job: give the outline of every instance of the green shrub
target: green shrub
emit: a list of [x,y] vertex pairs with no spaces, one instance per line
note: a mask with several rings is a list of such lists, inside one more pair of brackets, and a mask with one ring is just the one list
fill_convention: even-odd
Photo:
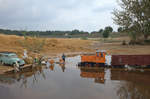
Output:
[[84,40],[88,40],[88,37],[82,37],[79,39]]

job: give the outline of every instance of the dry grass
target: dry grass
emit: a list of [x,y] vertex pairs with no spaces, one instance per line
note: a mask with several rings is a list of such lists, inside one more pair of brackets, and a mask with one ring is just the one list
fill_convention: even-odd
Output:
[[[125,40],[126,40],[128,43],[129,39],[128,37],[121,37],[119,38],[110,38],[105,40],[105,42],[104,43],[102,39],[98,40],[98,39],[83,40],[79,39],[74,39],[50,38],[45,38],[46,45],[45,43],[44,49],[41,53],[45,55],[55,55],[59,53],[63,53],[78,52],[94,52],[96,48],[97,49],[104,49],[108,51],[109,53],[114,54],[150,54],[150,46],[148,45],[136,45],[132,46],[126,45],[125,46],[121,45],[122,41]],[[24,37],[16,36],[10,35],[12,36],[6,35],[2,35],[1,33],[0,38],[0,51],[10,51],[15,52],[20,55],[24,54],[23,53],[24,48],[20,45],[20,41],[23,41],[24,39]]]
[[127,37],[121,37],[119,38],[112,38],[106,39],[106,41],[104,42],[100,40],[100,41],[95,42],[94,47],[95,48],[100,49],[107,50],[108,53],[113,54],[150,54],[150,45],[122,45],[122,41],[125,40],[127,42],[129,42],[129,38]]
[[[47,55],[51,55],[59,53],[76,52],[89,51],[93,51],[87,46],[90,46],[92,42],[87,40],[73,39],[63,39],[49,38],[45,38],[45,41],[46,43],[44,47],[44,50],[41,51],[41,53]],[[23,53],[24,48],[21,46],[20,41],[24,41],[24,37],[17,36],[13,35],[9,36],[11,35],[2,35],[1,33],[0,38],[0,51],[8,51],[15,52],[20,55],[24,54]],[[39,39],[41,39],[40,37]],[[32,41],[31,42],[32,44]]]
[[[148,45],[136,45],[132,46],[126,45],[125,46],[121,45],[122,41],[124,40],[128,41],[129,39],[126,37],[122,37],[124,38],[110,38],[105,40],[105,42],[102,41],[104,40],[92,39],[88,40],[74,39],[67,39],[45,38],[45,43],[44,50],[41,51],[41,54],[48,56],[54,56],[60,53],[65,53],[82,52],[95,52],[95,49],[100,49],[107,50],[108,53],[113,54],[150,54],[150,46]],[[0,51],[7,51],[16,52],[20,57],[23,53],[24,48],[21,46],[20,41],[24,41],[24,37],[16,36],[10,35],[12,36],[6,35],[2,35],[1,33],[0,38]],[[0,66],[0,73],[1,73],[10,68],[12,67]],[[40,37],[39,39],[41,39]],[[32,41],[31,42],[32,44]]]
[[[60,53],[78,52],[83,52],[94,51],[89,47],[92,43],[92,41],[76,39],[61,39],[51,38],[53,39],[49,38],[45,38],[45,43],[44,48],[41,52],[40,54],[47,56],[55,56]],[[19,57],[22,57],[24,50],[24,48],[23,48],[21,43],[25,41],[24,37],[17,36],[13,35],[4,35],[0,34],[0,51],[4,51],[15,52],[17,53]],[[0,74],[13,67],[4,66],[0,66]],[[32,39],[29,38],[29,40],[32,40],[28,42],[31,46],[33,46],[32,43],[33,45]],[[44,39],[42,38],[37,38],[40,39]],[[32,56],[31,53],[30,56]]]

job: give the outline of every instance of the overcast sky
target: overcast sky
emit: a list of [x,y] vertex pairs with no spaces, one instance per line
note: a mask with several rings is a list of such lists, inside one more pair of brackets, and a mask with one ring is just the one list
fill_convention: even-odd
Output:
[[37,30],[70,30],[77,29],[92,32],[90,31],[95,31],[105,27],[109,25],[113,27],[113,28],[117,28],[117,26],[113,23],[111,11],[118,6],[116,0],[0,0],[0,28],[16,29]]

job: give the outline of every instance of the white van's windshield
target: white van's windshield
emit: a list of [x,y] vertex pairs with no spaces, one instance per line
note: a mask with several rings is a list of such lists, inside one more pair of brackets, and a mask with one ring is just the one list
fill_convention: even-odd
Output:
[[10,58],[18,58],[17,55],[9,55],[11,56],[7,56]]

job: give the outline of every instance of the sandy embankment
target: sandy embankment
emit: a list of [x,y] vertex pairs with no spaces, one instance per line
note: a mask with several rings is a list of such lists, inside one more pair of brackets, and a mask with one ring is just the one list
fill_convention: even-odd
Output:
[[[129,39],[123,37],[120,38],[106,39],[104,43],[102,40],[96,39],[83,40],[79,39],[70,39],[52,38],[45,38],[45,44],[44,48],[41,52],[42,55],[49,57],[62,55],[62,53],[69,54],[67,55],[76,54],[80,54],[83,52],[91,52],[95,53],[95,49],[100,49],[105,50],[110,54],[112,55],[117,54],[150,54],[150,45],[136,45],[132,46],[126,45],[125,46],[121,45],[121,42],[124,40],[128,41]],[[23,54],[24,48],[20,45],[20,41],[23,41],[24,39],[24,37],[17,36],[13,35],[4,35],[0,34],[0,51],[6,51],[15,52],[21,57]],[[4,66],[0,66],[0,71],[2,71],[9,68],[11,67]]]
[[132,55],[130,54],[135,55],[146,54],[150,54],[150,45],[122,45],[122,41],[124,40],[128,43],[130,39],[127,37],[120,37],[118,38],[109,38],[105,40],[105,42],[101,40],[99,42],[95,42],[95,44],[93,44],[93,48],[97,49],[101,49],[105,50],[110,54],[112,55],[117,54],[117,55],[119,54],[128,55]]
[[[45,38],[45,44],[44,48],[41,52],[41,54],[46,55],[55,55],[61,53],[79,52],[87,52],[94,51],[89,47],[92,43],[92,41],[85,40],[75,39],[67,39],[51,38]],[[22,55],[23,53],[24,48],[21,46],[20,41],[23,41],[24,39],[24,37],[17,36],[13,35],[2,35],[1,33],[0,38],[0,51],[5,51],[16,52],[17,54]]]
[[[71,39],[53,38],[45,38],[45,43],[46,41],[44,48],[41,52],[41,54],[48,56],[55,56],[59,54],[65,53],[72,54],[77,54],[83,52],[94,52],[96,48],[97,49],[102,49],[107,51],[108,53],[113,54],[150,54],[150,45],[136,45],[132,46],[126,45],[125,46],[121,45],[121,42],[124,40],[128,41],[129,39],[126,37],[123,37],[119,38],[114,38],[106,39],[104,43],[102,40],[96,40],[92,39],[88,40],[75,39]],[[13,35],[4,35],[0,34],[0,51],[7,51],[16,52],[20,57],[23,53],[24,48],[21,46],[20,41],[23,41],[24,39],[24,37],[17,36]]]
[[[45,40],[45,44],[43,49],[40,54],[45,56],[50,57],[60,55],[63,53],[68,54],[77,54],[81,52],[89,52],[94,51],[94,50],[90,48],[90,47],[92,43],[93,42],[88,40],[74,39],[64,39],[48,38],[44,38]],[[25,48],[22,47],[20,43],[20,41],[24,41],[24,37],[17,36],[13,35],[6,35],[0,34],[0,52],[3,51],[16,52],[19,57],[22,57],[23,53]],[[4,66],[0,66],[0,72],[2,72],[4,70],[11,68],[11,67]],[[31,44],[32,47],[32,41],[28,43]],[[41,39],[40,37],[39,39]]]

